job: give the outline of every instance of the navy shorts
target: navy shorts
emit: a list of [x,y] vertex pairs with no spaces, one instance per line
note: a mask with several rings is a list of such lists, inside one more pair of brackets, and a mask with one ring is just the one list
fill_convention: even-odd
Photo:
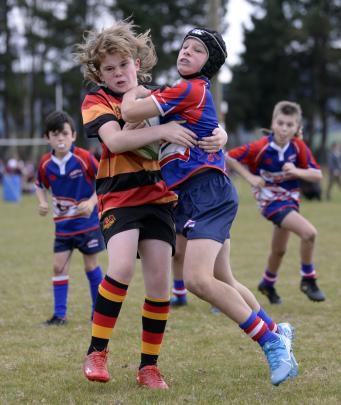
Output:
[[173,255],[175,251],[175,235],[174,212],[173,203],[166,204],[148,204],[139,206],[115,208],[105,212],[100,221],[102,231],[106,246],[110,238],[116,234],[133,229],[139,229],[139,240],[152,239],[161,240],[169,243],[172,247]]
[[287,215],[292,211],[298,211],[299,209],[298,203],[294,202],[284,201],[275,201],[267,206],[262,212],[263,216],[274,224],[280,227],[282,222]]
[[74,235],[70,236],[56,236],[54,243],[54,253],[57,253],[67,251],[71,251],[74,249],[78,249],[82,253],[88,255],[92,255],[104,250],[105,248],[103,237],[99,228],[98,229],[79,234]]
[[176,232],[182,234],[188,239],[211,239],[221,243],[230,238],[230,229],[238,209],[238,196],[235,188],[230,179],[220,171],[209,169],[210,170],[198,174],[185,181],[176,191],[179,198],[178,204],[175,211],[176,225]]

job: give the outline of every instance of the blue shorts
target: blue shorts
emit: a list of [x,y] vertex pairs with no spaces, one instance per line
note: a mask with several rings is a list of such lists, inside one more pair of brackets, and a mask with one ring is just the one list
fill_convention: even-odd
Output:
[[275,201],[267,206],[267,207],[263,209],[262,214],[265,218],[272,222],[276,225],[280,227],[281,224],[285,217],[292,211],[298,211],[299,209],[299,204],[294,201]]
[[184,182],[180,187],[175,190],[179,198],[175,211],[175,215],[176,229],[177,233],[183,234],[188,240],[193,239],[211,239],[221,243],[230,238],[230,229],[238,209],[238,196],[236,190],[231,181],[228,177],[219,171],[211,169],[207,171],[194,176]]
[[101,251],[105,248],[103,237],[101,232],[99,228],[94,230],[84,233],[68,236],[56,236],[54,243],[54,253],[57,253],[67,251],[72,251],[73,249],[77,249],[83,254],[90,255],[95,254]]

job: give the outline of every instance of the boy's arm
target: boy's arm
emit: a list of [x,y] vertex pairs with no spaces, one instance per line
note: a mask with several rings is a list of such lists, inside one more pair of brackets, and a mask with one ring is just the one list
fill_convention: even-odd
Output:
[[48,212],[48,203],[47,194],[46,190],[36,186],[36,194],[38,201],[38,211],[41,216],[45,216]]
[[247,181],[248,181],[251,186],[256,187],[263,187],[265,186],[265,182],[263,178],[259,176],[255,175],[250,172],[248,168],[247,168],[235,159],[232,158],[228,156],[228,152],[225,155],[225,161],[228,167],[235,171]]
[[97,196],[96,192],[94,192],[91,197],[87,200],[81,202],[78,206],[78,213],[87,217],[90,217],[96,204],[97,204]]
[[321,180],[322,178],[322,174],[321,170],[313,168],[309,168],[305,169],[296,167],[293,163],[288,163],[283,164],[283,170],[287,178],[297,178],[310,182],[317,182]]
[[146,89],[142,86],[137,86],[124,94],[121,106],[121,111],[124,121],[129,122],[136,122],[140,121],[160,115],[160,111],[150,95],[151,91]]
[[121,153],[134,150],[149,144],[163,140],[190,148],[196,145],[196,140],[197,136],[191,131],[183,126],[175,122],[170,122],[166,124],[136,129],[127,129],[126,125],[121,131],[121,129],[117,121],[109,121],[102,125],[99,130],[99,136],[112,153]]
[[214,129],[211,136],[201,138],[198,142],[198,146],[204,150],[205,152],[212,153],[217,152],[225,146],[228,140],[228,135],[226,132],[222,127],[218,126],[218,127]]

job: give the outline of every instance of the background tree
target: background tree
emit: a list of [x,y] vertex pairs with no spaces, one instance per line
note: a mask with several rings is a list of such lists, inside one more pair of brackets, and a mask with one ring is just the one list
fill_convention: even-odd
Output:
[[340,94],[336,91],[340,85],[340,61],[341,51],[338,39],[340,37],[341,5],[340,1],[308,0],[304,1],[290,0],[265,0],[259,1],[247,0],[257,8],[252,20],[253,28],[245,30],[245,51],[241,56],[241,62],[232,68],[233,80],[227,90],[226,97],[229,104],[228,125],[234,129],[241,124],[247,129],[269,125],[273,104],[282,99],[295,100],[302,105],[306,122],[305,135],[308,143],[313,145],[313,135],[319,132],[321,141],[317,152],[320,158],[324,160],[330,119],[334,117],[339,119]]

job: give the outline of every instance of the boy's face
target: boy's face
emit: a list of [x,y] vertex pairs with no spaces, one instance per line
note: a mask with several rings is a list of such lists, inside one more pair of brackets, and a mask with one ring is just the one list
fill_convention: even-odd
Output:
[[276,116],[275,116],[272,122],[272,128],[274,135],[274,139],[275,143],[282,147],[286,145],[294,136],[298,132],[299,128],[299,123],[297,115],[287,115],[280,113]]
[[101,79],[112,91],[116,93],[123,94],[134,87],[138,85],[137,76],[137,72],[140,67],[140,62],[139,58],[134,61],[131,57],[125,56],[116,53],[114,54],[106,54],[101,63],[99,71],[99,75]]
[[76,133],[72,131],[70,126],[68,123],[64,123],[63,130],[61,131],[49,131],[46,137],[47,141],[55,152],[55,156],[59,158],[63,158],[70,150],[72,145],[76,138]]
[[208,54],[204,45],[200,41],[193,38],[188,38],[183,44],[179,52],[177,60],[177,68],[181,75],[185,76],[200,72],[200,71],[206,62],[208,58]]

